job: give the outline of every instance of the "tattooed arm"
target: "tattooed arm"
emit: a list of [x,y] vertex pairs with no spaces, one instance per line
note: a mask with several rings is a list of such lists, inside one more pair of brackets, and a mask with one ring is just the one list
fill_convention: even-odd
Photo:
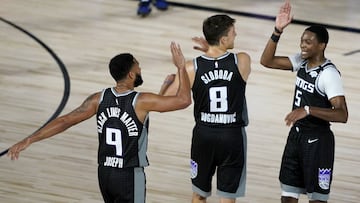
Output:
[[97,113],[98,103],[101,93],[99,92],[89,96],[82,104],[71,112],[65,115],[59,117],[53,120],[46,125],[42,128],[19,142],[13,145],[9,150],[7,155],[11,157],[11,160],[18,159],[20,152],[25,149],[31,144],[38,141],[48,138],[60,133],[73,126],[83,121],[88,119]]

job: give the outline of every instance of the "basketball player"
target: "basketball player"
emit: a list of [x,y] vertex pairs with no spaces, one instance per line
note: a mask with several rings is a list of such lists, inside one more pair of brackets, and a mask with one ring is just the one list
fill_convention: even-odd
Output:
[[348,112],[341,79],[340,74],[333,63],[325,57],[324,53],[329,39],[329,37],[326,27],[315,25],[306,28],[301,37],[300,47],[301,52],[292,56],[287,57],[281,56],[275,56],[278,41],[282,33],[292,20],[290,2],[286,0],[276,18],[275,29],[264,50],[261,59],[261,64],[268,68],[285,70],[297,72],[293,104],[292,110],[285,118],[286,125],[292,125],[283,154],[279,178],[281,183],[282,194],[281,203],[297,203],[301,193],[307,194],[309,201],[313,203],[322,202],[328,202],[333,172],[334,154],[334,135],[330,128],[330,122],[339,122],[346,123],[348,118]]
[[[203,25],[203,31],[206,41],[201,41],[202,38],[195,38],[195,42],[199,43],[201,47],[194,47],[205,52],[204,54],[187,63],[187,71],[192,89],[194,104],[194,111],[195,125],[193,129],[193,133],[191,149],[191,158],[190,162],[193,193],[192,200],[193,203],[202,202],[206,202],[206,198],[211,195],[212,183],[212,179],[216,170],[217,174],[217,193],[220,197],[221,203],[228,203],[235,202],[237,197],[245,196],[246,157],[246,138],[245,127],[248,123],[247,110],[245,96],[246,82],[249,76],[251,59],[247,53],[232,53],[227,50],[234,48],[234,43],[236,35],[235,26],[235,19],[225,15],[214,15],[204,20]],[[164,94],[171,94],[177,89],[179,76],[174,81]]]
[[[149,165],[148,160],[146,155],[149,112],[152,111],[163,112],[176,110],[185,108],[191,104],[191,98],[189,81],[185,68],[185,59],[179,46],[173,42],[171,44],[171,50],[174,63],[177,67],[180,80],[180,85],[174,96],[164,96],[156,94],[144,92],[138,92],[133,89],[142,84],[141,71],[138,61],[129,53],[120,54],[111,59],[109,66],[110,73],[116,82],[116,86],[104,90],[91,95],[77,108],[73,111],[52,121],[40,130],[14,145],[9,150],[8,155],[13,159],[18,159],[20,151],[26,149],[30,144],[50,137],[62,132],[72,126],[91,117],[96,114],[97,122],[97,129],[99,137],[98,162],[98,175],[100,188],[103,198],[106,203],[141,203],[145,202],[145,178],[144,167]],[[166,89],[168,84],[166,81],[162,87]]]

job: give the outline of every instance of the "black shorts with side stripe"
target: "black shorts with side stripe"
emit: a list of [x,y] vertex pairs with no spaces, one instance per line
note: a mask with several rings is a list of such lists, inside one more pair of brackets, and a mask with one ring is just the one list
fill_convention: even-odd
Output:
[[202,125],[196,125],[193,130],[193,134],[191,150],[191,171],[193,190],[200,195],[206,197],[211,195],[212,178],[216,170],[217,178],[217,192],[219,196],[230,198],[235,198],[244,196],[245,190],[246,168],[246,135],[244,127],[235,127],[215,128]]
[[100,189],[105,203],[145,203],[145,190],[146,192],[145,183],[146,182],[145,177],[144,168],[140,167],[132,168],[117,168],[102,166],[100,165],[98,168],[98,177]]
[[333,172],[334,156],[334,150],[335,146],[333,133],[328,126],[308,129],[297,126],[293,126],[290,131],[284,151],[282,159],[281,168],[279,178],[282,185],[282,189],[287,192],[299,193],[303,193],[308,195],[310,199],[316,200],[327,201],[329,195]]

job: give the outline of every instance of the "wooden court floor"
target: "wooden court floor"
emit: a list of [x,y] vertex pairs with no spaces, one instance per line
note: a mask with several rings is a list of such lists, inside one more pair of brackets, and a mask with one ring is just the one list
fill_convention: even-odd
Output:
[[[114,84],[107,68],[109,59],[120,52],[130,52],[139,60],[145,84],[137,90],[157,92],[166,75],[176,70],[172,64],[169,46],[171,41],[179,42],[188,60],[202,53],[192,49],[191,36],[202,36],[201,27],[203,19],[218,12],[214,8],[226,11],[238,11],[230,14],[237,20],[236,27],[237,35],[235,51],[247,51],[252,59],[252,72],[247,84],[247,96],[250,120],[248,128],[247,185],[246,196],[236,202],[253,203],[261,202],[274,203],[279,202],[280,194],[278,175],[281,156],[289,129],[284,122],[285,115],[290,111],[295,77],[294,73],[267,70],[258,63],[262,51],[273,29],[274,21],[240,15],[241,12],[260,15],[275,16],[282,0],[229,0],[225,1],[207,0],[184,0],[176,2],[165,13],[154,9],[150,16],[143,18],[136,16],[137,0],[70,0],[56,1],[34,0],[0,0],[0,99],[0,152],[29,135],[48,121],[66,98],[65,107],[61,113],[66,113],[76,107],[90,94]],[[50,139],[36,143],[22,153],[19,161],[12,161],[6,156],[0,157],[0,203],[98,203],[102,201],[97,182],[97,136],[94,117],[84,122]],[[360,203],[360,98],[359,94],[360,62],[360,34],[360,5],[358,0],[300,0],[292,0],[294,17],[299,22],[311,22],[333,25],[335,29],[329,29],[330,37],[326,55],[337,65],[342,74],[350,118],[346,124],[333,124],[332,128],[336,136],[336,151],[334,175],[330,203]],[[192,106],[184,110],[167,113],[150,113],[151,119],[148,154],[151,165],[146,169],[147,179],[147,203],[177,203],[190,202],[191,194],[189,159],[191,132],[193,123]],[[290,55],[298,52],[300,37],[306,25],[295,22],[287,28],[281,38],[278,50],[279,54]],[[209,9],[198,9],[176,5],[176,3],[197,5]],[[209,203],[219,202],[214,191]],[[65,80],[61,67],[65,68],[70,84]],[[19,29],[7,23],[8,21],[23,29]],[[300,202],[307,202],[305,197],[301,197]],[[40,42],[44,43],[50,51],[45,48]],[[336,29],[340,27],[351,30]]]

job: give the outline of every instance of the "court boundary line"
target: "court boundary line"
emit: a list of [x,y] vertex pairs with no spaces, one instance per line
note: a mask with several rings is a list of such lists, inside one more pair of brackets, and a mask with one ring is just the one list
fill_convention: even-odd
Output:
[[[35,132],[39,130],[58,116],[62,111],[64,109],[69,98],[70,92],[70,78],[67,70],[65,65],[52,49],[48,46],[42,41],[38,38],[28,31],[12,22],[1,17],[0,16],[0,21],[1,21],[13,27],[27,35],[32,39],[34,40],[44,48],[52,57],[55,60],[59,67],[63,75],[64,81],[64,90],[62,98],[60,103],[56,110],[50,118],[38,129]],[[9,149],[9,148],[0,153],[0,157],[7,153]]]

